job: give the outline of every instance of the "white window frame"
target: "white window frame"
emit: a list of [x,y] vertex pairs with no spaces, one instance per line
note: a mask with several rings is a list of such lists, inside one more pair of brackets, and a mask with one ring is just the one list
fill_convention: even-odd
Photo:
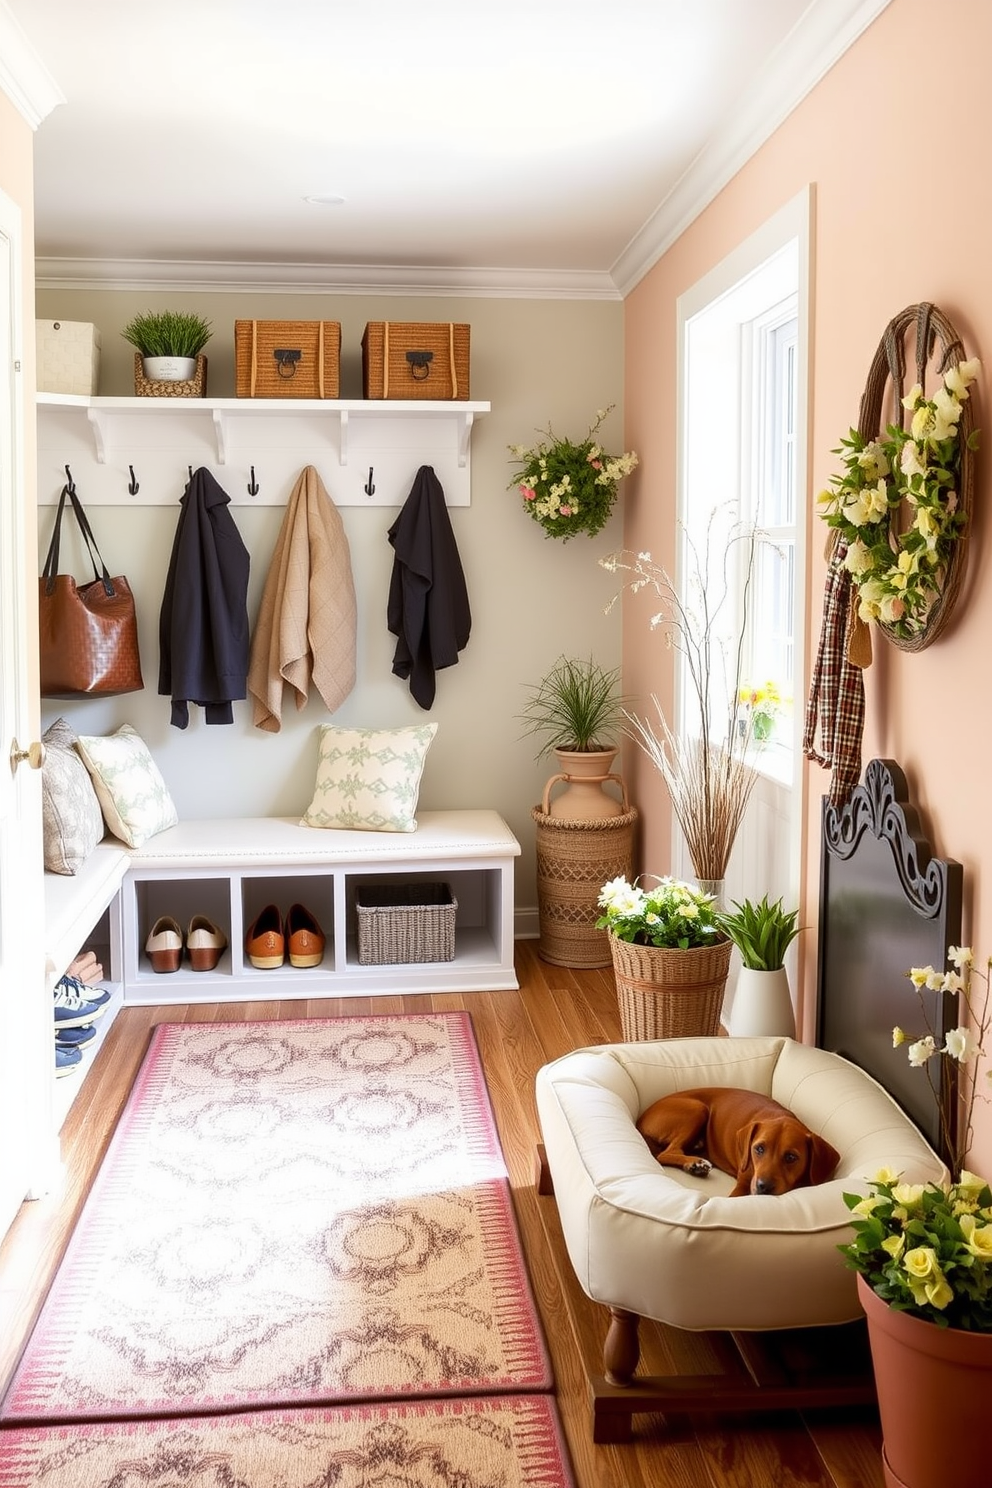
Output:
[[[793,600],[793,706],[790,737],[784,748],[791,755],[793,784],[787,843],[781,844],[788,860],[788,893],[799,898],[803,873],[803,830],[805,818],[805,773],[800,767],[803,712],[806,684],[807,627],[806,614],[806,493],[808,489],[807,411],[810,380],[810,290],[814,197],[811,185],[797,195],[726,258],[679,298],[677,309],[677,425],[678,429],[677,476],[679,522],[683,529],[691,509],[689,458],[692,422],[699,419],[699,410],[689,408],[688,349],[691,323],[750,281],[756,286],[755,310],[747,319],[758,324],[769,307],[767,298],[762,306],[759,285],[760,272],[781,253],[795,253],[795,316],[797,322],[795,456],[795,578]],[[714,436],[721,430],[727,439],[736,438],[740,461],[755,459],[757,452],[737,422],[743,410],[724,405],[711,410],[716,421]],[[738,339],[736,378],[742,396],[748,382],[754,383],[753,350],[742,331]],[[691,874],[683,843],[672,843],[676,871]],[[676,727],[683,727],[684,713],[679,679],[676,701]],[[684,579],[684,546],[681,542],[675,580],[680,586]],[[736,490],[727,490],[727,496],[740,502],[744,470],[738,469]],[[780,779],[780,771],[772,768],[769,773]]]

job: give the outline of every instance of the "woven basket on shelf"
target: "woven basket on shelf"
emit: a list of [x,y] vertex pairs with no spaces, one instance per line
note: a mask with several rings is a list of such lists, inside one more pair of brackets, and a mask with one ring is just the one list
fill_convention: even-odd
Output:
[[539,928],[538,955],[549,963],[572,968],[589,969],[610,966],[611,956],[607,931],[596,929],[595,923],[600,914],[598,898],[602,885],[614,877],[632,877],[633,838],[638,812],[632,807],[613,817],[599,820],[577,820],[552,816],[535,806],[531,814],[536,826],[536,843]]
[[683,949],[639,945],[622,941],[610,933],[609,940],[625,1041],[717,1035],[732,950],[732,941],[724,938],[702,947]]
[[143,358],[140,352],[134,352],[134,375],[136,396],[159,397],[205,397],[207,382],[207,358],[202,353],[195,358],[196,367],[193,378],[187,380],[171,381],[160,381],[147,378],[144,373]]

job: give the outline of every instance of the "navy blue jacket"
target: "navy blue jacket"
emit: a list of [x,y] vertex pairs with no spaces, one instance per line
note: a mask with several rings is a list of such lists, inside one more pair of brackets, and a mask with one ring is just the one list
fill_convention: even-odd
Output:
[[188,702],[204,706],[207,724],[233,723],[232,701],[246,698],[249,640],[247,597],[250,557],[229,509],[230,498],[205,468],[194,473],[184,493],[161,607],[159,628],[160,650],[159,694],[172,696],[171,724],[179,728],[188,727]]

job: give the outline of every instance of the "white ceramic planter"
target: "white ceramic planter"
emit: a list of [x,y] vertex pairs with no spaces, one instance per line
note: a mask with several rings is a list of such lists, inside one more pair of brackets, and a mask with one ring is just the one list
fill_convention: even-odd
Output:
[[763,1036],[778,1036],[795,1037],[795,1016],[790,994],[787,970],[783,968],[773,971],[755,970],[741,966],[731,1009],[728,1031],[734,1037]]
[[151,381],[189,381],[196,375],[196,359],[175,357],[144,357],[143,362],[144,376]]

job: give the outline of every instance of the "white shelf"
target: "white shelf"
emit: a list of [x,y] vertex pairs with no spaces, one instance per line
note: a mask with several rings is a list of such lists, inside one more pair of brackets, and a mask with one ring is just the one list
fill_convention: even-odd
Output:
[[[420,465],[433,465],[450,506],[471,504],[471,437],[476,419],[491,410],[489,402],[98,397],[38,393],[39,503],[56,503],[68,463],[85,501],[103,505],[171,504],[179,498],[189,466],[215,466],[233,504],[284,504],[294,478],[306,463],[318,468],[336,505],[401,506]],[[259,487],[253,497],[248,485]]]

